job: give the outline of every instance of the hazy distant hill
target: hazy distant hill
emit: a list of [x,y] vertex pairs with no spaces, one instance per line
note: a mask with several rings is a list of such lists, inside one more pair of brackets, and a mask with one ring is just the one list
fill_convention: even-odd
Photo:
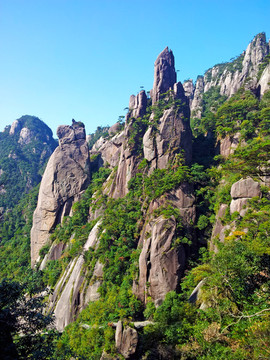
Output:
[[42,172],[47,161],[57,145],[57,143],[53,138],[51,129],[42,121],[38,118],[33,116],[26,115],[13,122],[12,126],[8,126],[0,134],[0,202],[1,212],[14,206],[22,196],[40,182]]

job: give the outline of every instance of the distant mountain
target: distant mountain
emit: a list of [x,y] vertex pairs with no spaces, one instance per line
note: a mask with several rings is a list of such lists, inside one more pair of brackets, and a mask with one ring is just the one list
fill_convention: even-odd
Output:
[[17,204],[22,195],[29,192],[32,188],[40,182],[44,166],[57,145],[57,143],[53,138],[52,130],[42,121],[38,118],[34,116],[25,115],[13,122],[11,126],[6,126],[3,132],[0,133],[0,202],[1,214],[12,207]]

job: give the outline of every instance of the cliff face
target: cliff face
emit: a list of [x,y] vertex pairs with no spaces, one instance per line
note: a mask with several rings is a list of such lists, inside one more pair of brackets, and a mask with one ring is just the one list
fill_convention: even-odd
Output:
[[[189,103],[181,83],[177,83],[172,51],[166,48],[158,57],[155,63],[155,76],[151,99],[148,99],[144,91],[130,97],[129,109],[123,131],[116,125],[109,130],[109,138],[102,137],[95,143],[90,152],[91,158],[95,158],[95,163],[97,167],[106,165],[114,171],[104,184],[102,190],[103,196],[117,200],[126,197],[129,192],[128,181],[141,174],[143,160],[147,165],[143,171],[145,177],[150,179],[158,171],[172,171],[172,176],[180,164],[190,165],[192,153],[192,136],[189,120],[190,116]],[[192,186],[183,180],[177,187],[163,192],[163,197],[157,196],[151,201],[146,199],[144,215],[140,221],[141,235],[135,246],[142,249],[139,261],[138,277],[133,283],[133,293],[144,302],[149,294],[158,304],[163,300],[167,292],[178,288],[189,254],[185,245],[175,244],[179,231],[179,221],[192,240],[191,222],[195,220],[195,211],[193,190]],[[72,203],[77,200],[89,182],[88,151],[85,141],[84,129],[63,126],[58,128],[59,146],[50,159],[42,180],[37,208],[34,214],[31,242],[32,266],[37,261],[39,250],[49,241],[49,237],[55,226],[65,216],[71,214]],[[101,233],[98,229],[102,226],[105,207],[96,206],[99,202],[100,195],[94,193],[92,199],[92,205],[89,211],[89,221],[99,220],[90,233],[84,245],[82,254],[74,258],[69,264],[59,280],[50,301],[50,306],[55,312],[57,329],[61,330],[76,317],[89,301],[96,301],[100,296],[97,290],[102,283],[104,260],[98,260],[93,270],[90,282],[85,282],[85,265],[84,254],[93,249],[98,253]],[[41,269],[46,269],[46,262],[60,257],[70,245],[62,245],[55,242],[42,263]],[[167,216],[155,214],[161,208],[165,208],[169,205],[178,215]]]
[[224,95],[230,97],[238,91],[240,87],[245,86],[245,88],[257,92],[260,85],[260,89],[259,89],[261,96],[269,88],[266,83],[269,76],[266,69],[264,75],[260,80],[258,77],[260,66],[269,53],[269,44],[267,43],[265,33],[261,33],[256,36],[241,55],[231,62],[216,65],[205,72],[204,76],[199,76],[193,89],[191,92],[189,81],[183,85],[186,89],[188,86],[187,95],[190,100],[192,117],[201,118],[203,107],[203,95],[211,89],[215,87],[219,88],[220,95]]
[[82,192],[88,186],[90,179],[90,166],[88,144],[87,146],[84,127],[78,126],[62,126],[58,127],[57,132],[59,139],[59,145],[50,158],[43,176],[40,188],[37,207],[33,216],[33,224],[31,232],[31,262],[33,267],[39,256],[39,250],[48,243],[51,231],[55,226],[63,220],[63,217],[70,214],[72,205],[74,201],[78,201]]
[[[50,260],[60,261],[62,272],[49,299],[49,308],[54,311],[56,328],[62,331],[89,303],[99,304],[91,310],[98,311],[99,305],[109,319],[102,318],[100,329],[105,322],[138,316],[142,320],[141,306],[145,308],[150,301],[154,308],[163,304],[168,292],[179,290],[190,257],[198,254],[199,242],[205,246],[206,239],[210,239],[210,248],[217,253],[218,249],[216,242],[226,244],[225,238],[245,233],[245,227],[234,234],[238,223],[247,213],[252,198],[262,199],[263,195],[259,180],[248,177],[240,180],[240,171],[236,180],[231,181],[224,170],[222,181],[217,185],[219,170],[213,157],[218,153],[224,157],[223,161],[241,147],[249,146],[251,141],[257,141],[256,150],[261,144],[261,139],[253,128],[244,136],[246,113],[227,128],[222,139],[213,134],[192,136],[190,125],[190,112],[200,117],[203,110],[204,94],[216,87],[220,94],[230,97],[242,86],[250,90],[248,101],[255,105],[249,111],[249,116],[255,112],[254,123],[270,110],[268,104],[261,110],[259,100],[268,88],[269,65],[261,66],[270,51],[263,35],[258,35],[241,56],[232,62],[215,66],[198,79],[195,88],[191,80],[183,85],[176,81],[173,52],[167,48],[161,52],[155,63],[154,85],[149,99],[144,91],[130,97],[129,109],[124,126],[116,124],[108,130],[109,135],[100,137],[90,151],[92,178],[90,182],[88,150],[83,127],[62,126],[58,129],[59,145],[50,159],[41,184],[38,205],[34,215],[31,244],[32,262],[36,262],[40,248],[48,242],[50,234],[65,215],[72,215],[71,207],[90,183],[82,202],[82,213],[87,219],[84,224],[77,218],[72,228],[72,219],[55,233],[55,239],[40,267],[45,273]],[[138,331],[127,326],[123,329],[120,323],[111,322],[110,327],[116,327],[116,348],[126,358],[137,355]],[[192,155],[200,160],[212,140],[214,151],[210,162],[204,161],[192,167]],[[241,110],[246,107],[245,96],[243,91],[231,106]],[[206,281],[200,277],[208,271],[207,266],[194,277],[201,278],[196,292],[203,292]],[[97,169],[111,172],[106,179],[98,173]],[[262,134],[268,133],[267,117],[262,127]],[[267,167],[268,158],[253,169]],[[96,317],[91,325],[79,324],[79,328],[96,326]],[[265,156],[269,147],[264,148],[258,159]],[[212,218],[216,215],[215,225],[210,229]],[[113,306],[117,309],[112,317],[110,312]],[[79,208],[75,206],[73,210],[74,218]],[[222,201],[212,200],[220,195]],[[90,310],[85,318],[93,316]],[[251,161],[257,157],[252,152]],[[108,358],[104,351],[101,358]],[[201,305],[209,307],[210,302]],[[197,155],[194,149],[202,153]]]

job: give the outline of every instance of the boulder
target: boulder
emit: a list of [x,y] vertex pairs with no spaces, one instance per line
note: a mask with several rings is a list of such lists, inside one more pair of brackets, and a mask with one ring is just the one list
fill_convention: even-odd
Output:
[[250,198],[258,196],[261,196],[260,184],[252,179],[253,178],[245,178],[247,179],[242,179],[233,184],[231,188],[231,196],[233,199],[242,198]]
[[116,123],[109,128],[108,132],[110,136],[112,136],[116,134],[119,130],[121,126],[119,122]]
[[247,206],[249,198],[240,198],[236,199],[232,199],[231,203],[230,204],[230,214],[233,214],[234,212],[238,212],[242,218],[246,213],[248,209],[247,210]]

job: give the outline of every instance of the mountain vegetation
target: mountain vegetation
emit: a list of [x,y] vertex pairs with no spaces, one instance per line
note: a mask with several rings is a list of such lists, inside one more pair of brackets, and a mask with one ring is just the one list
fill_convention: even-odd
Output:
[[[201,94],[199,107],[202,115],[190,120],[190,105],[196,96],[188,97],[181,84],[162,83],[162,89],[167,86],[167,91],[161,93],[159,73],[174,74],[173,53],[165,48],[155,63],[154,97],[147,99],[144,91],[132,98],[124,129],[118,128],[114,131],[100,127],[92,138],[97,140],[102,136],[104,141],[98,150],[90,152],[91,181],[88,186],[73,203],[70,212],[61,211],[49,232],[49,241],[42,247],[34,267],[30,266],[30,231],[39,188],[27,189],[22,181],[21,194],[8,208],[5,198],[3,207],[11,209],[4,214],[0,227],[0,286],[2,290],[0,298],[0,333],[4,334],[0,343],[5,359],[145,359],[179,359],[183,360],[206,359],[270,359],[270,353],[270,168],[270,90],[258,93],[258,82],[264,69],[268,66],[269,47],[263,43],[265,35],[259,34],[252,43],[268,49],[254,72],[255,65],[250,67],[254,82],[247,80],[230,96],[222,92],[222,85],[213,82],[209,89]],[[243,73],[248,51],[229,63],[219,65],[218,79],[222,79],[228,73]],[[61,147],[74,135],[80,146],[85,142],[81,130],[72,126],[58,131]],[[213,81],[212,77],[214,67],[206,72],[206,81]],[[6,129],[2,135],[5,142],[9,141],[10,129]],[[6,159],[14,151],[10,147],[5,154]],[[163,82],[175,76],[162,76]],[[5,173],[4,156],[1,168]]]
[[53,139],[51,129],[37,117],[25,115],[13,123],[11,127],[8,125],[0,135],[0,206],[3,214],[6,209],[12,209],[18,202],[24,194],[28,192],[39,183],[46,164],[49,157],[57,145],[56,141]]

